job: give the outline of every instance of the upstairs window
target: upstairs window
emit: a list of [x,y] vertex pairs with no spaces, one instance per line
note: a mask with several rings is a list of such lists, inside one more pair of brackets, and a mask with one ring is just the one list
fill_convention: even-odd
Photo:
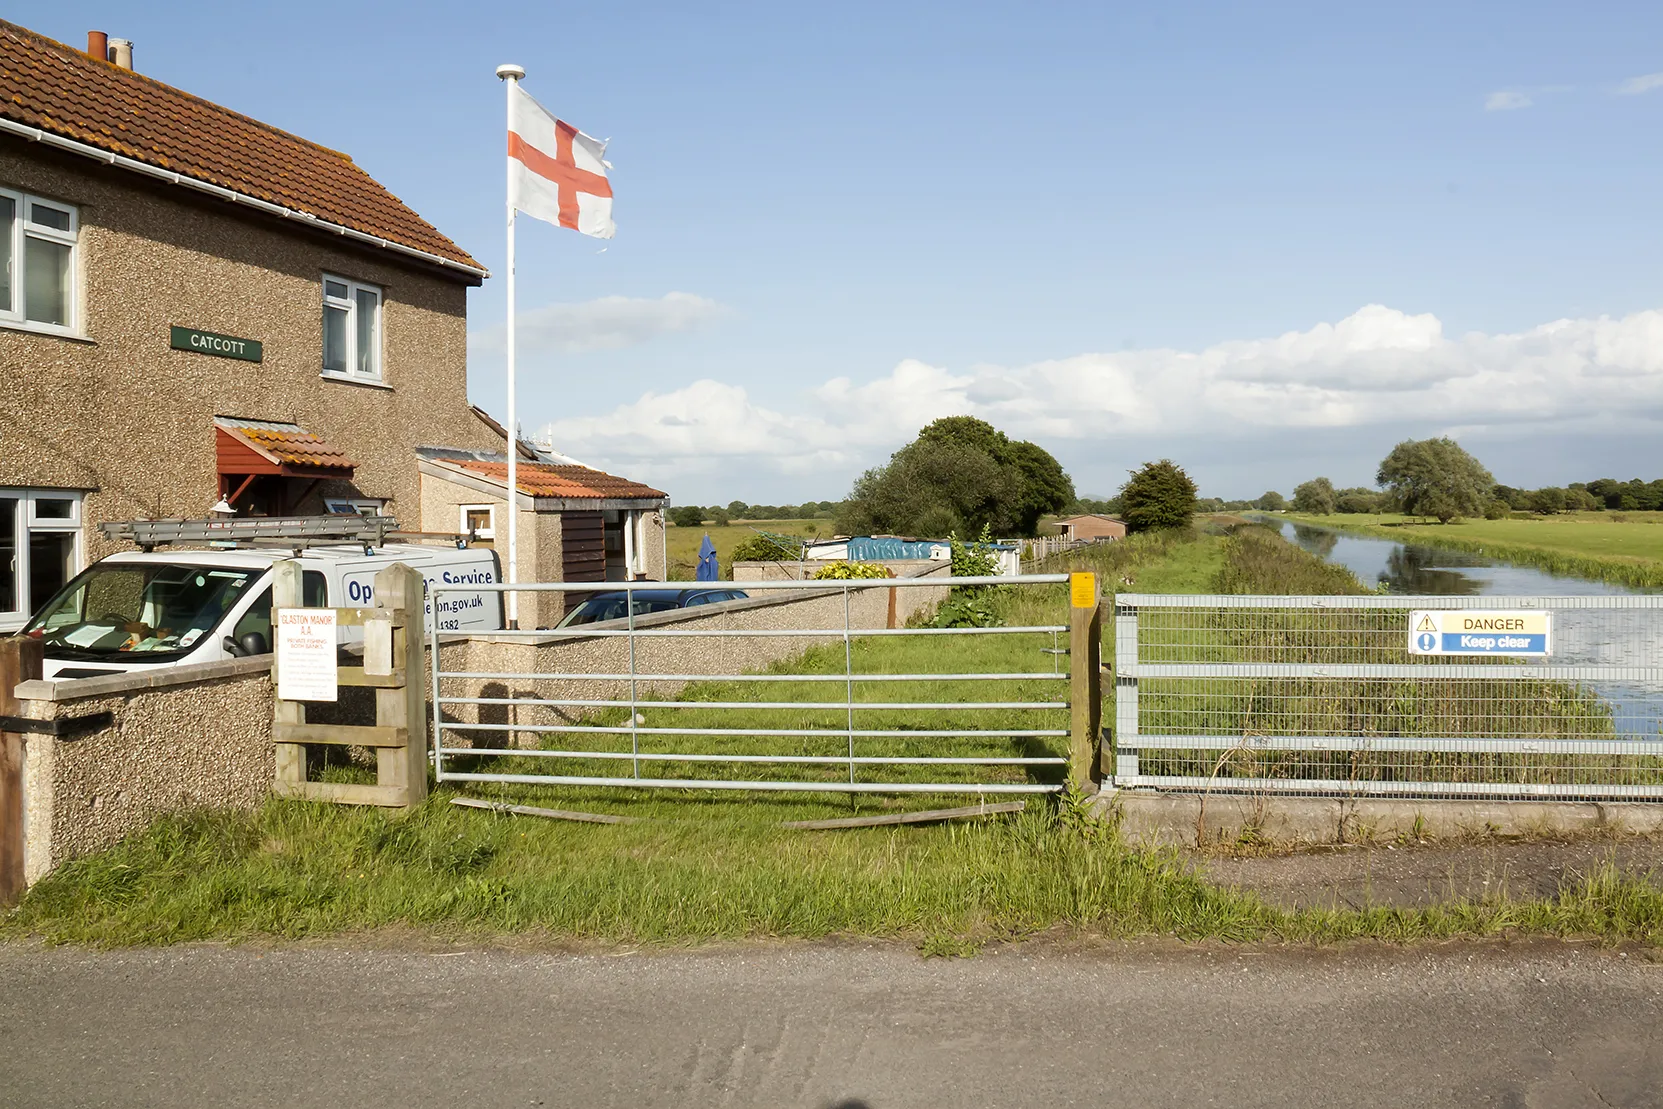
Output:
[[338,277],[325,275],[323,282],[323,373],[327,376],[376,381],[381,380],[381,310],[382,292],[380,288]]
[[77,331],[77,260],[78,216],[75,207],[0,187],[0,320],[68,333]]

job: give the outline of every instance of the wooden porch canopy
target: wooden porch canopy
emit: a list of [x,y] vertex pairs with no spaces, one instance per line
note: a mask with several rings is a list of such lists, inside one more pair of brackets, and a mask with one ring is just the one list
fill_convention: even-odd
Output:
[[350,480],[358,464],[319,437],[294,423],[215,417],[217,467],[221,494],[232,506],[257,478],[276,478],[303,481],[308,484],[284,498],[291,504],[298,503],[317,483],[326,480]]

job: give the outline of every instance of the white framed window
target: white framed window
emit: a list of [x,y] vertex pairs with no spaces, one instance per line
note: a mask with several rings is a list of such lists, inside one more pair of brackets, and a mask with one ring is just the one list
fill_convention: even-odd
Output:
[[75,206],[0,187],[0,320],[36,329],[78,335],[78,213]]
[[378,499],[369,499],[325,498],[324,503],[326,512],[333,515],[347,515],[380,516],[385,502]]
[[381,358],[382,336],[382,291],[379,287],[325,274],[323,278],[323,375],[349,379],[380,382],[382,375]]
[[470,534],[476,539],[494,541],[494,531],[495,505],[459,505],[459,521],[458,532],[462,534]]
[[16,630],[82,568],[82,493],[62,490],[0,488],[0,630]]

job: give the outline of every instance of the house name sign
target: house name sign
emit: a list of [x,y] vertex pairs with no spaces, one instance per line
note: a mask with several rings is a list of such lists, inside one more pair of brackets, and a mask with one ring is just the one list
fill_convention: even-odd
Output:
[[261,341],[208,332],[179,326],[171,326],[171,347],[176,350],[189,351],[215,356],[260,363],[263,359],[263,348]]

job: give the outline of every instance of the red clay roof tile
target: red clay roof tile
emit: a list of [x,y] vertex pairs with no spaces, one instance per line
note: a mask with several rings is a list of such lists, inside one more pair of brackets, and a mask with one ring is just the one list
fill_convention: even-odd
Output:
[[342,451],[331,446],[315,434],[296,425],[267,421],[255,421],[221,417],[216,419],[216,425],[220,430],[241,439],[285,465],[320,468],[355,469],[358,465]]
[[[574,499],[664,499],[668,494],[643,484],[582,466],[524,462],[517,465],[516,482],[521,492],[531,496]],[[506,483],[507,462],[470,460],[455,462],[463,469]]]
[[161,168],[480,270],[484,267],[357,166],[346,156],[0,19],[0,117]]

